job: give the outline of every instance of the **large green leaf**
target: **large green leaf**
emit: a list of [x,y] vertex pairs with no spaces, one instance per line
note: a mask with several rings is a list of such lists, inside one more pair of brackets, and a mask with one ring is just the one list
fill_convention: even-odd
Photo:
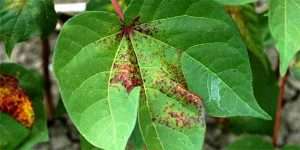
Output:
[[225,150],[274,150],[273,146],[272,145],[269,141],[267,141],[263,138],[259,136],[248,135],[246,136],[242,136],[237,140],[229,145]]
[[31,37],[37,35],[46,36],[54,29],[56,21],[56,14],[54,10],[54,5],[52,0],[1,0],[0,3],[0,41],[4,41],[5,47],[6,52],[10,55],[13,48],[16,43],[26,40]]
[[241,5],[249,3],[252,3],[257,1],[259,0],[214,0],[222,4],[229,5]]
[[[241,65],[223,64],[223,69],[234,69],[243,72],[237,76],[227,76],[224,81],[232,81],[237,77],[245,80],[246,85],[240,85],[243,89],[237,92],[230,87],[225,90],[222,101],[241,104],[241,111],[234,111],[229,114],[219,111],[232,106],[222,102],[223,107],[213,111],[209,105],[209,113],[214,115],[217,110],[224,116],[246,115],[264,118],[268,115],[263,112],[255,102],[251,85],[251,76],[247,52],[238,35],[237,29],[234,28],[229,16],[225,13],[222,6],[210,0],[133,0],[125,13],[126,25],[120,23],[115,15],[103,12],[86,12],[72,19],[65,24],[59,37],[55,52],[54,63],[54,68],[59,84],[65,106],[72,119],[82,135],[92,144],[102,149],[124,149],[135,125],[136,114],[138,113],[138,126],[147,149],[152,150],[184,149],[191,150],[202,148],[205,129],[201,99],[195,94],[189,91],[181,68],[181,58],[183,53],[187,56],[185,50],[202,45],[211,45],[211,49],[216,47],[218,51],[212,51],[209,56],[216,58],[222,54],[236,58]],[[185,72],[189,86],[201,96],[206,92],[199,92],[196,87],[191,86],[190,73]],[[200,88],[207,88],[206,81],[200,77],[203,72],[197,72],[198,76],[196,82],[204,81],[205,85]],[[184,67],[197,67],[197,65],[184,63]],[[120,128],[117,124],[126,124],[126,127]],[[219,53],[224,46],[226,51]],[[139,100],[139,111],[136,108]],[[214,74],[208,75],[215,78]],[[248,102],[245,98],[251,98]]]
[[[47,121],[46,119],[44,107],[42,99],[43,99],[42,90],[43,89],[42,82],[41,78],[36,72],[25,69],[19,65],[7,63],[3,64],[0,64],[0,74],[4,74],[9,75],[16,77],[19,81],[20,86],[24,89],[32,101],[32,105],[34,112],[35,116],[35,120],[33,125],[29,130],[28,136],[23,140],[21,144],[15,143],[13,144],[18,144],[16,149],[25,150],[32,149],[33,146],[38,143],[47,141],[48,139]],[[14,138],[18,139],[22,137],[23,136],[17,136]],[[7,132],[17,132],[13,130],[12,131],[8,130],[7,130]]]
[[270,21],[269,24],[271,32],[276,42],[276,46],[278,49],[280,57],[280,72],[282,76],[285,74],[291,61],[294,57],[294,56],[300,49],[300,21],[299,17],[300,7],[300,0],[271,0],[270,3],[270,12],[269,16]]

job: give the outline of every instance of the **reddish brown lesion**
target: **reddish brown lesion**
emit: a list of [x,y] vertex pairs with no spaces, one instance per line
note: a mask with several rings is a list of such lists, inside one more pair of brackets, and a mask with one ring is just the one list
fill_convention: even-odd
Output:
[[112,78],[111,83],[116,83],[121,82],[121,83],[127,90],[129,92],[135,87],[141,85],[141,80],[138,74],[138,68],[133,64],[115,64],[114,67],[116,69],[116,73],[114,77]]
[[19,86],[18,81],[15,77],[7,75],[0,75],[0,111],[6,113],[7,113],[17,120],[19,122],[25,126],[28,127],[32,127],[32,126],[34,122],[34,112],[33,110],[31,101],[24,90]]
[[187,127],[191,126],[192,122],[193,123],[191,119],[182,112],[169,112],[168,114],[173,118],[174,118],[176,122],[176,126],[181,127]]
[[178,95],[187,101],[187,102],[196,106],[200,106],[202,105],[202,101],[200,97],[197,95],[189,91],[181,85],[179,84],[177,85],[176,86],[174,92],[177,96]]

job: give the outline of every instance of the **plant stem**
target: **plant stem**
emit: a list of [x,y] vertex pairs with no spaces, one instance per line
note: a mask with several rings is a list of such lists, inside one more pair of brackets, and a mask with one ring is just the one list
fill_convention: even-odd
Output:
[[48,119],[52,120],[54,109],[53,97],[51,91],[51,86],[50,73],[49,69],[50,57],[51,51],[49,42],[48,38],[41,38],[42,44],[42,65],[44,81],[44,89],[46,101],[47,108],[48,114]]
[[272,137],[273,146],[276,147],[278,146],[278,142],[281,126],[281,119],[282,109],[285,92],[285,85],[288,78],[288,75],[283,76],[285,77],[280,78],[279,84],[280,92],[279,90],[279,95],[277,101],[277,106],[275,120],[273,131],[273,139]]
[[124,15],[122,10],[121,7],[117,1],[118,0],[111,0],[113,6],[116,13],[121,21],[124,22]]

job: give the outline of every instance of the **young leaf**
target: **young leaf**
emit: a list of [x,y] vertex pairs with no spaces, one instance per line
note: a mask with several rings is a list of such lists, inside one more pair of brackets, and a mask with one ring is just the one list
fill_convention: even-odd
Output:
[[299,43],[300,35],[300,23],[299,19],[300,5],[300,0],[271,0],[270,3],[270,12],[269,16],[270,21],[269,24],[271,32],[276,42],[276,46],[278,49],[280,57],[280,73],[282,77],[286,72],[292,59],[293,59],[295,54],[300,50],[300,41]]
[[233,143],[228,146],[225,150],[258,150],[274,150],[272,144],[269,142],[265,140],[261,137],[259,136],[253,136],[247,135],[249,136],[243,136],[239,139],[237,140]]
[[[44,110],[44,108],[42,100],[42,81],[40,76],[34,72],[32,71],[27,70],[20,66],[15,64],[8,64],[4,63],[6,64],[0,64],[0,76],[2,75],[6,75],[11,76],[16,78],[21,89],[23,89],[28,97],[29,97],[32,103],[32,107],[34,112],[34,120],[31,128],[29,129],[28,134],[25,139],[20,143],[22,144],[16,145],[18,149],[23,150],[32,149],[32,145],[33,146],[38,143],[47,141],[48,139],[48,133],[46,123],[46,118]],[[18,130],[5,130],[8,132],[15,132]],[[21,138],[21,136],[19,137],[15,137],[17,138]]]
[[252,3],[257,1],[259,0],[214,0],[222,4],[227,5],[243,5],[248,3]]
[[0,41],[4,41],[5,45],[5,49],[9,57],[15,44],[37,35],[46,36],[54,29],[56,22],[56,14],[54,9],[54,5],[52,0],[1,0],[0,5]]

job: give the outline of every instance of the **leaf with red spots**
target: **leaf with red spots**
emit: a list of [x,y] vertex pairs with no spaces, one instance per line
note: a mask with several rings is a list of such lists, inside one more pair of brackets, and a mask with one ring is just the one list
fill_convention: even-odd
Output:
[[[129,138],[136,125],[139,129],[147,150],[194,150],[202,148],[205,130],[204,111],[202,102],[207,103],[206,99],[201,99],[202,93],[207,99],[207,90],[211,85],[206,83],[207,77],[214,78],[220,78],[212,73],[208,74],[203,70],[198,70],[198,64],[187,64],[184,60],[189,53],[185,51],[195,47],[195,53],[198,47],[207,44],[216,45],[218,49],[219,43],[230,45],[233,49],[227,50],[219,54],[237,54],[238,62],[242,64],[243,70],[238,70],[240,66],[228,64],[215,69],[218,71],[235,69],[246,73],[237,77],[251,81],[250,69],[247,54],[236,29],[232,26],[233,24],[220,5],[210,0],[132,0],[125,14],[125,22],[120,22],[116,15],[106,12],[86,12],[71,19],[64,25],[55,48],[54,67],[55,74],[59,82],[60,89],[66,109],[79,131],[86,140],[97,147],[109,150],[121,150],[125,148]],[[241,108],[247,113],[234,111],[230,112],[227,105],[218,107],[215,103],[208,107],[209,113],[214,115],[218,113],[224,116],[246,115],[251,116],[265,117],[264,113],[256,104],[256,108],[249,107],[247,102],[240,99],[239,95],[227,89],[224,93],[220,85],[215,84],[213,88],[219,88],[222,104],[228,101],[242,103]],[[193,72],[186,71],[187,67],[195,68],[198,78],[192,76]],[[216,51],[207,49],[208,56],[217,55]],[[239,98],[226,100],[228,93]],[[247,85],[246,89],[251,97],[251,86]],[[200,87],[195,86],[191,77],[198,83]],[[236,79],[237,75],[226,79]],[[203,52],[202,57],[207,57]]]
[[32,149],[32,146],[40,142],[48,140],[46,121],[42,100],[42,89],[41,78],[35,73],[31,71],[25,69],[18,65],[14,64],[0,64],[0,112],[2,119],[0,122],[0,137],[6,137],[3,139],[0,138],[0,148],[7,149],[19,149],[21,150]]

